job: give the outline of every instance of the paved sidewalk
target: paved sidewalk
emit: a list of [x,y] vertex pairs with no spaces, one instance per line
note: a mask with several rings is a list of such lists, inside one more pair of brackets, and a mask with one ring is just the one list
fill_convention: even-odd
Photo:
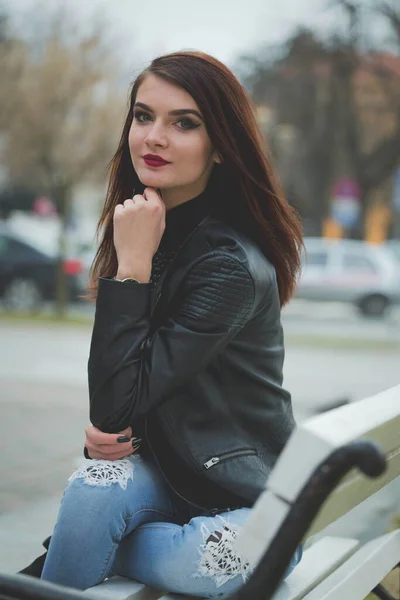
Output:
[[43,499],[62,492],[77,458],[83,454],[84,430],[88,423],[88,395],[85,387],[61,384],[2,380],[0,384],[0,449],[2,458],[0,465],[0,514],[21,509]]
[[4,573],[16,573],[45,551],[41,544],[45,538],[50,535],[57,516],[60,502],[60,496],[43,500],[26,507],[0,517],[0,571]]
[[69,476],[83,455],[84,430],[88,422],[88,403],[86,387],[78,384],[46,383],[2,380],[0,396],[0,448],[3,459],[0,463],[0,565],[0,571],[12,573],[18,571],[43,552],[42,542],[51,532],[56,518],[61,497]]

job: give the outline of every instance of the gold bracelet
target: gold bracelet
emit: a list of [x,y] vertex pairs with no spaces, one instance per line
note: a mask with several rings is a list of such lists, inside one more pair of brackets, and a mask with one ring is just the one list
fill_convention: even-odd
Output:
[[141,282],[137,280],[137,279],[133,277],[129,277],[122,279],[117,279],[115,276],[113,279],[118,282],[124,283],[124,282],[128,281],[132,281],[136,283],[141,284]]

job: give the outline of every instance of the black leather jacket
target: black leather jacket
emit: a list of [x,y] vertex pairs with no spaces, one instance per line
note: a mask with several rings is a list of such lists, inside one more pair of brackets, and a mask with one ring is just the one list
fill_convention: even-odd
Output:
[[[290,394],[281,387],[284,351],[277,283],[274,268],[252,241],[232,227],[212,217],[205,217],[190,234],[153,291],[151,284],[121,283],[100,277],[94,327],[88,368],[91,422],[105,432],[119,432],[128,426],[150,441],[149,424],[156,421],[158,429],[181,464],[204,481],[212,482],[243,500],[243,505],[251,506],[265,485],[266,479],[294,426]],[[156,458],[162,461],[161,450],[156,450]],[[177,492],[187,498],[186,492],[178,488]]]

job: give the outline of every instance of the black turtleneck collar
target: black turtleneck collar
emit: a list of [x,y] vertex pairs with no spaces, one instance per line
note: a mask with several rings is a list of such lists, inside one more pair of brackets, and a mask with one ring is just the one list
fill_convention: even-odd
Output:
[[207,189],[194,198],[183,203],[171,209],[166,212],[166,226],[159,249],[165,252],[173,251],[180,246],[195,227],[199,224],[201,220],[209,214],[211,203],[211,194],[209,188],[205,188]]

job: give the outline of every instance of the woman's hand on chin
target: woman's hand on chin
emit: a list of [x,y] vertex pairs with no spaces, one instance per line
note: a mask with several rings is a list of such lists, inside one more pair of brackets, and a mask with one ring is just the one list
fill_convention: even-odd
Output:
[[151,273],[152,259],[158,248],[165,229],[165,206],[159,193],[154,188],[145,188],[143,195],[136,195],[131,199],[127,199],[123,204],[119,204],[115,207],[113,220],[114,228],[114,244],[116,251],[118,263],[117,279],[122,279],[128,277],[133,277],[144,283],[149,282]]
[[139,445],[135,443],[136,438],[132,438],[132,429],[130,427],[116,434],[105,433],[90,424],[85,430],[86,437],[85,444],[91,459],[102,459],[114,461],[124,458],[133,454],[138,449]]

